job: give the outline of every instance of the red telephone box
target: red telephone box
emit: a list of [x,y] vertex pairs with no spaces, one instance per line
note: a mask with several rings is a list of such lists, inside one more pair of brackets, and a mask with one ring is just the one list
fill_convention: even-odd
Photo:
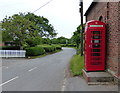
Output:
[[104,23],[100,21],[91,20],[93,21],[90,21],[86,23],[85,32],[85,70],[88,71],[101,71],[105,70],[105,48],[106,32],[106,27],[105,23]]

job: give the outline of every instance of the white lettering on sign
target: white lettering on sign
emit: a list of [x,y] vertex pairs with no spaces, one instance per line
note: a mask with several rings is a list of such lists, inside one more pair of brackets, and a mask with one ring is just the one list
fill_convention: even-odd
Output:
[[90,27],[103,27],[103,25],[90,25]]

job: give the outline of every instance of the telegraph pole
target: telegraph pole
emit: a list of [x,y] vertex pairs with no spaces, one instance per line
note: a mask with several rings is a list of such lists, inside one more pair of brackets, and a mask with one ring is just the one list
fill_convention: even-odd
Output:
[[81,20],[81,24],[82,30],[80,31],[81,35],[80,42],[81,40],[80,44],[81,42],[81,56],[83,56],[83,49],[84,51],[83,46],[83,34],[84,30],[83,23],[83,0],[80,0],[80,5],[79,3],[80,8],[79,9]]

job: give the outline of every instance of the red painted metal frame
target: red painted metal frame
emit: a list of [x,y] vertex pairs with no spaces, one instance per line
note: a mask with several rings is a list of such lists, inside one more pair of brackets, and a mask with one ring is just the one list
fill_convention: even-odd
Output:
[[106,48],[105,50],[106,42],[106,27],[105,23],[104,23],[100,21],[99,21],[94,20],[90,21],[86,23],[85,32],[85,70],[88,71],[104,71],[105,69],[105,54],[106,52],[105,53]]

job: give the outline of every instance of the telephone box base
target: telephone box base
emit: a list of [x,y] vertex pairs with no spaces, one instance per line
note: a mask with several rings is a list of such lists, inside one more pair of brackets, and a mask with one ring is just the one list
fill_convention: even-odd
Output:
[[88,72],[83,69],[82,72],[83,70],[83,76],[88,84],[113,84],[114,82],[114,77],[107,72]]
[[83,69],[87,72],[105,72],[105,69],[101,70],[96,70],[98,69],[94,70],[89,70]]

